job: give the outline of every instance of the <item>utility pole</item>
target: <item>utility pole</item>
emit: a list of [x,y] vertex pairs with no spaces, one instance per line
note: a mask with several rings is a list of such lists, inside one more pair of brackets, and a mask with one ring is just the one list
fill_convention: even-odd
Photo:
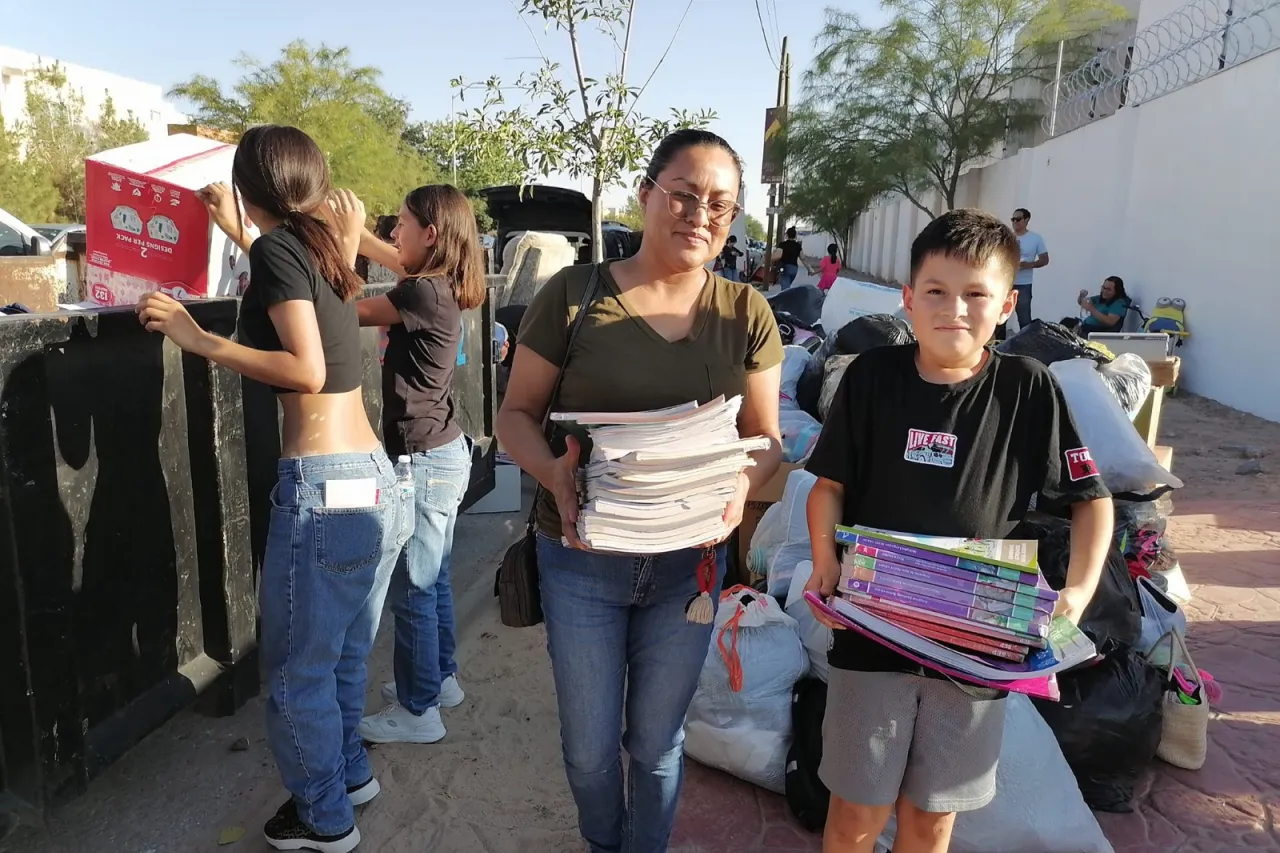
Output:
[[[773,269],[772,256],[774,248],[781,242],[782,221],[773,211],[779,206],[779,184],[769,184],[769,209],[766,234],[766,247],[764,261],[766,271],[765,278],[766,285],[772,282],[770,278]],[[777,91],[775,105],[785,109],[788,98],[789,55],[788,48],[788,36],[782,39],[778,76]]]
[[[781,64],[781,78],[782,82],[780,98],[780,104],[785,112],[789,112],[790,92],[790,70],[791,58],[786,49],[786,41],[784,38],[783,47],[783,60]],[[785,215],[785,209],[787,194],[787,176],[784,169],[783,176],[783,181],[778,188],[777,205],[784,213],[778,217],[777,230],[777,244],[781,244],[785,238],[785,233],[787,226],[787,219]]]

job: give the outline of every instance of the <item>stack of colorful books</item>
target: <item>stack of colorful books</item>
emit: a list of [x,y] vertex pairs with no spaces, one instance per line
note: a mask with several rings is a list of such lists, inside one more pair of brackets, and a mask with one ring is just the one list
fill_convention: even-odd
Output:
[[837,527],[836,539],[845,546],[838,592],[849,602],[897,626],[941,644],[1005,660],[1020,662],[1032,651],[1046,648],[1058,593],[1049,587],[1037,567],[1037,542],[1021,540],[975,540],[919,536],[859,527]]

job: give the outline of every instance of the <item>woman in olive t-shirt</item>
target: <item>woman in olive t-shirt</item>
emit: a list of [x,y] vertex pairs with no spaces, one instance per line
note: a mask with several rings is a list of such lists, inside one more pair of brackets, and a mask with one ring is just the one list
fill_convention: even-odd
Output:
[[[721,252],[738,207],[741,161],[725,140],[706,131],[680,130],[666,137],[656,150],[639,190],[646,235],[636,256],[600,266],[600,283],[570,354],[566,353],[568,329],[594,267],[573,266],[553,276],[536,295],[521,324],[512,371],[496,430],[505,450],[545,487],[539,507],[537,550],[549,648],[556,685],[566,772],[578,808],[580,828],[592,851],[665,852],[675,817],[682,770],[683,723],[707,653],[713,626],[689,621],[685,608],[699,592],[696,569],[704,552],[696,549],[646,556],[586,551],[576,533],[578,444],[574,438],[559,438],[554,449],[544,439],[541,423],[549,407],[562,411],[634,411],[743,394],[739,431],[743,436],[766,435],[775,440],[742,477],[724,518],[731,530],[739,524],[749,488],[775,474],[780,461],[778,401],[782,344],[768,304],[753,288],[712,275],[704,266]],[[620,745],[630,755],[629,796],[624,795]],[[717,589],[725,571],[724,544],[716,546]],[[558,399],[550,400],[560,366],[568,359]]]

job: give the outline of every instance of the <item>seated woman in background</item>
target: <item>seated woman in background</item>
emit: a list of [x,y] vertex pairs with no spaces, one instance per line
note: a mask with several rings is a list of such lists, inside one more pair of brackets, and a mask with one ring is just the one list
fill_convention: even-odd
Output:
[[1099,295],[1090,297],[1086,291],[1081,290],[1078,302],[1085,316],[1080,323],[1077,332],[1082,337],[1086,338],[1091,334],[1097,332],[1116,332],[1121,330],[1125,318],[1131,305],[1131,301],[1126,292],[1123,280],[1118,276],[1109,276],[1103,281]]

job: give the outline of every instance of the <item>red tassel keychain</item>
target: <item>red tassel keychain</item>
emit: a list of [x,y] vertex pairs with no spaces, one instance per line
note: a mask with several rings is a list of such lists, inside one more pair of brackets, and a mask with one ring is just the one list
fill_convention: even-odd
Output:
[[703,550],[703,555],[696,568],[699,590],[699,594],[692,599],[686,609],[686,617],[689,622],[699,624],[711,624],[714,619],[714,605],[712,594],[716,576],[717,565],[716,550],[713,546]]

